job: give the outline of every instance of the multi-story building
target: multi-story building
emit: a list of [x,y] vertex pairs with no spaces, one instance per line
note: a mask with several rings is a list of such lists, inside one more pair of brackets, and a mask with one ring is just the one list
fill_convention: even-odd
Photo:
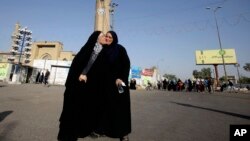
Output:
[[[15,69],[15,64],[19,64],[19,57],[20,59],[20,64],[25,67],[29,69],[26,71],[32,73],[33,71],[32,70],[34,66],[33,64],[35,60],[42,60],[49,61],[47,60],[67,61],[72,61],[75,56],[75,54],[71,51],[64,51],[63,49],[63,45],[61,42],[57,41],[39,41],[33,42],[32,46],[31,47],[31,51],[30,62],[25,62],[24,55],[22,54],[16,53],[13,55],[12,51],[14,43],[15,38],[13,38],[14,36],[18,34],[18,31],[21,27],[19,23],[18,22],[15,26],[14,33],[13,31],[12,38],[12,46],[11,46],[9,51],[7,52],[0,52],[0,66],[2,66],[0,69],[0,80],[5,81],[11,81],[13,73],[14,73]],[[11,62],[9,59],[11,56]]]

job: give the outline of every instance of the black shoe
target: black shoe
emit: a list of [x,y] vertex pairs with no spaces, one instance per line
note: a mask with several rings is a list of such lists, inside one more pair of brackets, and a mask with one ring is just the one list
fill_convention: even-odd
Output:
[[123,136],[125,137],[121,137],[120,140],[121,141],[129,141],[129,137],[127,136]]

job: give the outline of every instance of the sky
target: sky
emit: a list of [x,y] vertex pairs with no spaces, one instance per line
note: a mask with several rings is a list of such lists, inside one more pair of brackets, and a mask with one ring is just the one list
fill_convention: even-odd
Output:
[[[221,40],[222,48],[234,48],[236,52],[237,61],[240,65],[239,71],[242,76],[250,77],[250,72],[246,72],[242,67],[247,63],[250,63],[250,0],[153,0],[113,0],[111,1],[119,5],[115,8],[114,21],[114,29],[118,35],[119,41],[127,50],[132,66],[138,66],[144,68],[158,67],[161,74],[172,74],[182,79],[192,78],[192,73],[194,69],[199,71],[203,68],[210,68],[214,71],[214,67],[209,65],[196,65],[195,60],[195,50],[202,50],[219,49],[219,45],[213,10],[207,10],[206,7],[214,8],[218,6],[222,6],[216,13]],[[0,51],[8,52],[11,44],[11,35],[17,22],[23,27],[27,26],[32,32],[33,41],[59,41],[63,43],[64,51],[72,51],[76,54],[87,40],[90,35],[94,30],[95,14],[95,0],[76,0],[72,1],[52,0],[0,0]],[[226,70],[228,75],[237,75],[237,69],[232,65],[226,65]],[[221,64],[218,68],[220,77],[224,75],[223,67]]]

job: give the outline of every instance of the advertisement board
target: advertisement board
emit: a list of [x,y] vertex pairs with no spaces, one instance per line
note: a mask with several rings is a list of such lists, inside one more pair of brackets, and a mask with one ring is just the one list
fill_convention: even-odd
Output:
[[2,80],[6,79],[9,67],[9,64],[7,63],[0,63],[0,80]]
[[141,73],[142,69],[141,68],[136,66],[132,66],[131,69],[131,78],[141,78]]
[[154,73],[154,69],[143,69],[141,75],[146,76],[151,76],[152,77]]
[[224,49],[222,50],[218,49],[216,50],[196,50],[195,52],[196,60],[196,64],[198,65],[202,65],[219,64],[223,64],[222,57],[223,54],[224,56],[224,63],[227,64],[237,64],[236,54],[234,49]]

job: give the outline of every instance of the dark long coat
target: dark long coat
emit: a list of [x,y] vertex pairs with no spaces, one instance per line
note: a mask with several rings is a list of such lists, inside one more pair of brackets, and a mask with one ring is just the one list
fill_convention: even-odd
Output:
[[130,100],[129,91],[128,87],[125,87],[125,91],[123,94],[119,94],[114,81],[118,78],[122,79],[126,84],[128,86],[128,76],[130,65],[129,59],[127,54],[125,48],[119,45],[106,46],[100,53],[91,68],[87,74],[87,83],[79,82],[78,79],[84,67],[86,66],[98,36],[101,32],[94,32],[84,46],[76,56],[72,62],[72,63],[65,86],[64,100],[62,113],[60,119],[60,128],[58,136],[58,139],[68,139],[77,137],[86,137],[92,132],[100,133],[112,137],[121,137],[131,132]]

